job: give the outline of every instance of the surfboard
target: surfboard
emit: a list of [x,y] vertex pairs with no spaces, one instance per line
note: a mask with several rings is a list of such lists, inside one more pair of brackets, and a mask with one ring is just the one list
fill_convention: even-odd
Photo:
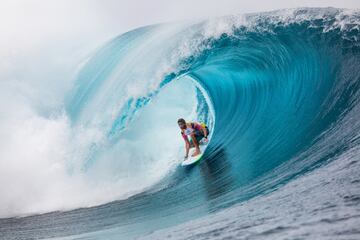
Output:
[[200,154],[194,157],[191,156],[192,154],[195,150],[195,148],[191,149],[190,153],[189,154],[188,158],[181,163],[182,166],[188,166],[196,163],[200,161],[201,160],[205,149],[206,149],[206,145],[200,145],[199,147],[201,152]]

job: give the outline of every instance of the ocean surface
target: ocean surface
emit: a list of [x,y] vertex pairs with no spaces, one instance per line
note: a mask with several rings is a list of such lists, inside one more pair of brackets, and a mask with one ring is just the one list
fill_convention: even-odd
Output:
[[[167,23],[142,27],[120,35],[99,47],[80,66],[73,86],[68,92],[62,109],[49,109],[42,116],[52,122],[43,121],[50,128],[56,128],[62,140],[56,144],[63,147],[55,151],[36,167],[44,170],[39,178],[39,189],[0,207],[0,239],[285,239],[360,239],[360,11],[330,8],[299,8],[260,13],[227,16],[205,20]],[[193,167],[180,167],[184,154],[184,146],[176,121],[181,117],[189,121],[206,122],[210,129],[210,140],[201,162]]]

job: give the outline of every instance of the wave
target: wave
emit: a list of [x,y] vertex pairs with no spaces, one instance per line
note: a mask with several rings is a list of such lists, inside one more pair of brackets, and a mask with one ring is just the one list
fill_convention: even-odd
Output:
[[[301,8],[264,13],[225,17],[199,22],[170,23],[143,27],[123,34],[102,46],[84,65],[79,73],[73,90],[66,96],[65,119],[71,147],[66,149],[66,161],[62,162],[68,185],[81,178],[80,185],[72,190],[72,195],[63,196],[68,199],[50,206],[45,211],[86,207],[128,198],[115,206],[126,206],[130,202],[141,209],[145,219],[151,218],[160,212],[169,216],[169,225],[190,219],[276,189],[292,179],[324,164],[359,144],[360,43],[358,38],[360,14],[358,10]],[[176,121],[180,116],[188,120],[206,121],[211,128],[212,137],[198,170],[187,170],[178,167],[183,148]],[[30,205],[28,212],[44,212],[40,205]],[[153,202],[151,210],[144,203],[145,199]],[[128,210],[125,215],[133,216],[138,210]],[[179,209],[193,209],[180,214]],[[205,201],[211,208],[202,206]]]

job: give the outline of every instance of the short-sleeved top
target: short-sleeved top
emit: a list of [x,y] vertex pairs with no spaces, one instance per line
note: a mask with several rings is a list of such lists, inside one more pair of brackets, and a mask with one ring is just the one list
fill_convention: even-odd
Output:
[[[191,128],[195,130],[201,131],[202,130],[202,126],[200,124],[196,123],[191,123]],[[185,131],[182,131],[181,134],[184,139],[185,140],[189,139],[186,137],[191,134],[189,133],[185,133]]]

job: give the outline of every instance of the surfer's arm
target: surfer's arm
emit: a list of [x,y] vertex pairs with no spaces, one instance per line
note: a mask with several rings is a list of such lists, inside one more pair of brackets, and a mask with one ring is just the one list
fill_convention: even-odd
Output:
[[185,140],[185,144],[186,152],[185,158],[187,158],[189,153],[190,145],[189,141],[187,140]]
[[202,131],[205,138],[207,138],[207,131],[205,127],[200,124],[198,124],[198,123],[194,126],[196,130],[201,131]]
[[187,136],[183,133],[182,132],[182,136],[185,142],[185,146],[186,152],[185,158],[189,157],[188,156],[190,147],[190,143]]
[[205,138],[209,137],[207,136],[207,132],[206,128],[202,126],[203,127],[201,127]]

